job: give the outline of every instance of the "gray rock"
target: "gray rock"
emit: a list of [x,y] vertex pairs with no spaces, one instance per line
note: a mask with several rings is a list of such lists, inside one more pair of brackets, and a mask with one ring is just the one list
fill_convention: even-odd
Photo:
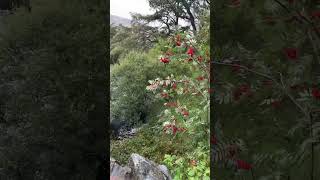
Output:
[[169,175],[169,177],[159,168],[157,164],[152,161],[148,160],[141,156],[137,154],[132,154],[129,160],[129,167],[131,168],[134,180],[167,180],[171,179]]
[[165,165],[159,165],[158,168],[165,174],[168,179],[168,180],[172,180],[170,173],[168,169]]
[[130,168],[126,166],[120,166],[118,162],[115,159],[111,158],[110,159],[110,179],[114,179],[112,178],[124,180],[129,180],[133,179],[132,177],[132,173]]

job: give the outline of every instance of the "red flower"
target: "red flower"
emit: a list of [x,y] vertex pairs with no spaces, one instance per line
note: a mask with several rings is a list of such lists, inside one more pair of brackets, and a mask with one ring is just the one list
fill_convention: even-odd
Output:
[[176,44],[176,46],[181,46],[181,42],[179,41],[177,41]]
[[203,76],[200,76],[196,78],[198,81],[201,81],[205,79]]
[[173,83],[172,88],[172,89],[176,89],[177,88],[177,84],[175,83]]
[[187,52],[187,54],[191,56],[192,58],[194,54],[195,53],[193,48],[190,46]]
[[286,48],[285,47],[284,52],[288,59],[294,60],[297,59],[298,55],[298,53],[296,48]]
[[200,56],[197,58],[200,63],[201,63],[203,59],[202,56]]
[[320,18],[320,11],[315,11],[311,13],[311,18]]
[[165,64],[170,62],[169,58],[160,58],[160,62],[163,62]]
[[312,91],[312,96],[317,99],[320,99],[320,90],[316,88],[313,88]]
[[249,170],[252,168],[251,164],[248,163],[242,160],[236,160],[236,165],[238,169],[242,169]]

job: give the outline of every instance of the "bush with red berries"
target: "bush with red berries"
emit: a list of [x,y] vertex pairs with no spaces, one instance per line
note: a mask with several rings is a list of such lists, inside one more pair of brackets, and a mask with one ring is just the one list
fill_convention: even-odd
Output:
[[[212,165],[216,168],[215,175],[217,179],[235,178],[264,179],[320,179],[319,166],[315,162],[319,155],[320,131],[319,127],[320,83],[319,73],[320,65],[320,36],[319,1],[275,0],[248,1],[240,0],[231,0],[226,2],[215,2],[215,19],[213,47],[214,51],[214,57],[213,61],[215,82],[213,87],[215,91],[213,104],[217,119],[213,119],[215,127],[214,136],[211,140],[214,150],[211,155],[214,160]],[[229,146],[239,146],[240,151],[231,156]],[[236,140],[241,139],[245,146],[241,146]]]
[[[167,155],[164,162],[170,167],[172,172],[176,174],[176,178],[188,178],[195,177],[207,179],[209,178],[209,117],[209,98],[212,91],[209,86],[210,76],[210,66],[209,47],[206,45],[200,45],[191,34],[184,34],[180,33],[169,39],[162,45],[162,50],[163,54],[159,59],[159,63],[166,67],[183,65],[189,67],[189,72],[170,74],[167,77],[150,80],[146,89],[154,93],[156,97],[162,100],[165,109],[160,115],[159,123],[162,130],[162,135],[170,137],[173,143],[179,143],[183,146],[188,147],[189,151],[185,152],[184,157],[179,158],[184,162],[175,166],[170,165],[172,155]],[[185,156],[198,157],[197,161],[200,161],[204,169],[203,170],[195,170],[194,164],[190,165],[191,159]],[[195,147],[202,150],[199,156],[194,156]],[[206,156],[201,155],[206,153]]]

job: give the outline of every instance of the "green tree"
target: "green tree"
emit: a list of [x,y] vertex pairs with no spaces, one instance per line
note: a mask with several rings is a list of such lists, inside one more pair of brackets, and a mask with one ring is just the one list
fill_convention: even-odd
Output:
[[173,33],[178,25],[179,24],[179,20],[183,20],[190,23],[194,34],[196,34],[198,27],[198,21],[199,17],[204,9],[209,9],[209,1],[205,1],[199,0],[195,1],[191,0],[180,0],[176,1],[172,0],[149,0],[150,7],[156,11],[154,14],[148,15],[134,14],[133,17],[135,21],[141,21],[146,23],[155,22],[159,22],[163,25],[165,25],[164,31],[169,35]]
[[111,26],[110,43],[111,45],[110,50],[111,48],[110,57],[110,63],[113,64],[118,63],[119,59],[123,58],[126,55],[131,51],[147,51],[153,47],[157,42],[161,35],[158,31],[157,28],[146,25],[145,25],[138,23],[133,23],[131,27],[117,26],[115,27]]

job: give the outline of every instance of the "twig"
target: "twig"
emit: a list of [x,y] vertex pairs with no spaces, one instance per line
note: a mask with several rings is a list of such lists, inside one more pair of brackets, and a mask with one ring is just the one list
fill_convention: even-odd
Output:
[[319,64],[320,62],[320,60],[318,51],[316,45],[313,40],[312,35],[309,31],[308,33],[308,36],[310,40],[310,42],[312,45],[315,55],[316,59],[318,62]]
[[[300,106],[290,94],[286,89],[284,85],[284,84],[280,84],[271,76],[265,74],[248,68],[248,67],[241,65],[237,65],[226,63],[224,63],[212,61],[213,64],[227,66],[235,67],[236,66],[246,70],[247,71],[261,76],[268,79],[272,80],[277,86],[281,87],[281,88],[290,99],[299,109],[307,118],[309,117],[308,113]],[[281,77],[281,82],[283,83],[282,78],[282,74]]]
[[[295,10],[294,10],[302,20],[303,20],[308,24],[312,26],[315,30],[316,34],[320,37],[320,33],[319,31],[313,22],[308,19],[304,16],[301,15],[299,11]],[[289,13],[291,13],[291,10],[278,0],[273,0],[277,3]]]
[[[313,180],[314,180],[314,144],[312,141],[311,146],[311,164],[310,175],[310,179]],[[312,113],[308,114],[310,115],[310,134],[313,139],[313,118]]]
[[275,81],[274,78],[268,75],[264,74],[260,72],[258,72],[254,70],[248,68],[248,67],[241,65],[237,65],[226,63],[212,61],[212,64],[221,65],[235,67],[239,67],[249,72],[252,72],[253,73],[261,76],[271,80],[274,81]]
[[293,103],[304,113],[306,117],[309,117],[308,113],[306,112],[302,106],[298,103],[296,101],[289,93],[288,91],[287,93],[286,87],[283,81],[283,77],[281,72],[280,74],[280,79],[283,91],[285,91],[287,96],[288,96]]

